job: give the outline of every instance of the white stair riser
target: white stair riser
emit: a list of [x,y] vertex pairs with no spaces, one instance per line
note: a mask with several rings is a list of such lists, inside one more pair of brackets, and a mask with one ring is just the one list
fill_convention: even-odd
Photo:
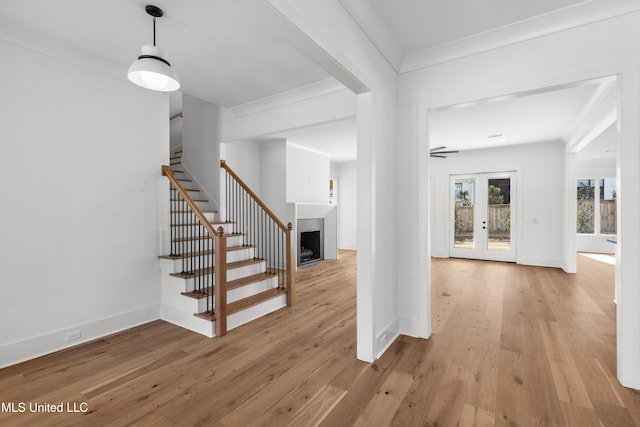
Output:
[[[227,235],[227,247],[242,246],[245,240],[243,235]],[[181,247],[184,245],[185,250],[189,250],[191,243],[197,243],[199,239],[192,240],[182,241],[177,242]],[[183,237],[177,237],[179,239]],[[201,239],[204,240],[206,239]]]
[[[172,227],[173,233],[174,233],[173,238],[180,243],[186,242],[189,243],[193,241],[188,239],[199,237],[207,237],[211,236],[208,230],[202,225],[199,224],[195,226],[177,227]],[[227,233],[225,226],[222,226],[227,239],[227,246],[241,246],[247,240],[245,235],[238,234],[232,234],[233,231]],[[213,228],[217,231],[221,224],[212,224]]]
[[227,329],[230,330],[266,315],[267,314],[287,306],[286,305],[286,293],[275,298],[273,298],[228,316],[227,321]]
[[[215,336],[215,323],[204,319],[199,318],[188,312],[167,304],[163,304],[161,308],[161,318],[164,320],[211,338]],[[245,310],[230,315],[227,320],[227,329],[231,330],[274,311],[286,307],[286,295],[282,295],[251,307]]]
[[[277,287],[277,282],[273,279],[268,279],[258,282],[236,289],[227,291],[227,302],[228,304],[270,289]],[[210,298],[209,307],[207,307],[207,298],[196,299],[190,298],[197,303],[190,305],[190,307],[197,305],[197,312],[200,313],[204,312],[213,307],[215,303],[215,298]],[[284,303],[286,306],[286,297]],[[246,321],[254,320],[252,318]],[[261,303],[260,304],[268,303],[267,302]]]
[[[194,257],[192,265],[191,257],[186,258],[187,265],[190,269],[193,264],[193,269],[205,268],[216,264],[214,260],[215,254],[208,254],[210,255]],[[254,248],[248,248],[246,249],[227,251],[227,263],[251,259],[252,259],[254,255]],[[172,264],[170,273],[178,273],[182,271],[183,261],[182,259],[171,260]]]
[[[187,287],[184,279],[170,276],[162,286],[162,300],[164,304],[167,304],[185,311],[193,313],[198,313],[206,311],[207,307],[207,303],[206,298],[198,299],[182,295],[183,292],[193,291],[191,287]],[[273,277],[238,288],[227,291],[227,303],[231,303],[267,290],[272,289],[277,287],[277,277]]]
[[[194,223],[192,218],[188,218],[181,221],[177,221],[177,224],[187,224],[183,226],[179,225],[172,227],[176,236],[206,236],[211,235],[205,227],[206,226],[200,224],[199,220],[196,218]],[[211,225],[216,232],[221,226],[225,235],[230,235],[235,232],[233,223],[226,223],[212,222]]]
[[[235,280],[252,275],[260,273],[265,271],[265,262],[260,262],[258,263],[249,265],[237,268],[227,270],[227,281]],[[186,292],[193,290],[194,286],[194,278],[183,279],[172,276],[169,277],[185,281],[185,286],[184,288]]]
[[[198,218],[195,218],[195,214],[189,213],[185,213],[181,212],[181,206],[175,206],[179,212],[173,213],[173,219],[177,224],[181,224],[188,223],[190,224],[194,222],[194,217],[196,222]],[[215,221],[215,212],[203,212],[204,216],[211,222]]]
[[265,272],[266,266],[265,262],[264,261],[253,264],[247,265],[242,267],[229,269],[227,271],[227,281],[235,280],[246,277],[252,275]]
[[161,319],[210,338],[215,337],[215,322],[214,322],[194,316],[192,312],[185,311],[167,304],[163,304],[161,307]]
[[[201,201],[195,200],[195,204],[203,211],[209,210],[213,209],[208,201]],[[175,200],[171,199],[170,202],[172,207],[178,210],[188,209],[187,204],[183,206],[181,200]],[[205,199],[205,197],[195,197],[198,195],[190,194],[192,199]]]
[[252,283],[232,290],[228,290],[227,295],[227,302],[231,303],[250,296],[272,289],[276,288],[278,286],[277,281],[277,276],[272,278],[268,278],[259,282]]
[[170,276],[170,280],[163,284],[162,295],[162,302],[189,312],[193,314],[201,311],[199,306],[198,299],[193,298],[182,295],[183,292],[191,291],[191,288],[185,289],[184,279],[175,278]]

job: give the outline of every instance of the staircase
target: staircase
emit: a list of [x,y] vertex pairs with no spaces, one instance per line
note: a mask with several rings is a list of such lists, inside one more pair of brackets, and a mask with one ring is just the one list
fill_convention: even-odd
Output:
[[[248,225],[242,222],[218,219],[218,213],[184,168],[181,161],[182,151],[177,151],[171,155],[169,167],[163,166],[163,173],[171,182],[171,253],[160,256],[161,264],[161,318],[165,320],[209,337],[223,335],[230,330],[286,306],[292,301],[286,287],[285,272],[274,267],[274,261],[257,252],[263,252],[248,240],[247,231]],[[227,205],[225,212],[231,210]]]

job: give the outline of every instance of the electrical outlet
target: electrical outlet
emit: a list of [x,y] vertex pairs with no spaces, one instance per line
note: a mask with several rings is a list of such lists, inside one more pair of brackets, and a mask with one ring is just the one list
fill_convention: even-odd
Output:
[[66,341],[69,342],[77,340],[81,338],[81,331],[79,330],[75,331],[73,331],[66,334]]

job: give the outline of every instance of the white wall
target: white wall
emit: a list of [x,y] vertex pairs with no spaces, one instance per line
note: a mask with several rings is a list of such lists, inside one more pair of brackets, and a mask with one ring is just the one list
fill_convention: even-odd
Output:
[[222,109],[215,105],[184,93],[182,98],[183,106],[182,130],[183,138],[183,146],[182,163],[205,194],[214,207],[218,207],[219,194],[220,160],[221,122]]
[[307,149],[306,148],[287,143],[286,148],[286,198],[288,203],[329,203],[330,156]]
[[337,179],[338,183],[339,227],[339,248],[357,250],[357,162],[346,162],[338,164],[338,170]]
[[520,145],[497,149],[471,150],[452,155],[445,159],[431,158],[431,252],[433,256],[448,257],[449,249],[450,182],[449,175],[489,172],[516,171],[516,186],[514,194],[517,202],[514,217],[517,262],[521,264],[563,267],[563,241],[564,199],[563,195],[565,154],[564,143],[560,141]]
[[257,194],[261,197],[262,179],[262,167],[261,150],[258,144],[239,142],[237,143],[222,143],[220,157],[225,160],[228,166]]
[[[542,37],[401,75],[399,81],[398,135],[397,139],[398,163],[398,206],[402,206],[398,220],[404,226],[399,232],[398,280],[402,285],[399,298],[399,314],[403,320],[401,330],[408,335],[430,336],[429,238],[428,221],[430,197],[427,122],[428,109],[609,75],[619,75],[621,83],[621,140],[618,145],[617,173],[620,184],[618,221],[620,233],[618,245],[621,262],[617,265],[616,280],[620,279],[618,305],[618,377],[624,385],[640,388],[640,317],[636,304],[640,299],[640,288],[637,284],[640,273],[640,265],[635,260],[640,259],[640,225],[637,220],[640,215],[640,151],[637,142],[640,138],[639,60],[640,54],[640,14],[635,13]],[[575,230],[570,230],[565,220],[565,260],[575,256],[575,244],[571,248],[570,239],[575,239]],[[566,186],[571,181],[567,173]]]
[[[49,48],[42,55],[35,46],[25,49],[0,40],[0,55],[3,59],[0,76],[2,131],[1,144],[3,163],[0,173],[2,184],[2,220],[0,224],[0,281],[2,288],[0,313],[0,367],[159,318],[160,282],[158,230],[167,225],[168,208],[166,200],[168,188],[160,170],[161,164],[169,164],[169,96],[142,89],[129,83],[124,76],[117,78],[91,71],[85,64],[74,65],[73,59],[55,59]],[[71,331],[80,331],[81,338],[68,343],[64,336]],[[46,69],[47,79],[41,76]]]
[[287,155],[286,140],[280,140],[282,141],[265,144],[261,149],[262,156],[261,161],[261,195],[263,200],[272,211],[281,219],[286,223],[292,220],[288,215],[286,186],[287,177],[286,173],[287,169],[286,161]]

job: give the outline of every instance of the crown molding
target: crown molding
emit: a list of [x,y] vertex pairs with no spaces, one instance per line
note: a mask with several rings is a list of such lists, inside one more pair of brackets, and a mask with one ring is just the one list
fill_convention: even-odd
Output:
[[337,92],[347,90],[342,84],[333,78],[329,78],[321,81],[277,94],[243,104],[228,108],[236,117],[242,117],[266,111],[272,109]]

